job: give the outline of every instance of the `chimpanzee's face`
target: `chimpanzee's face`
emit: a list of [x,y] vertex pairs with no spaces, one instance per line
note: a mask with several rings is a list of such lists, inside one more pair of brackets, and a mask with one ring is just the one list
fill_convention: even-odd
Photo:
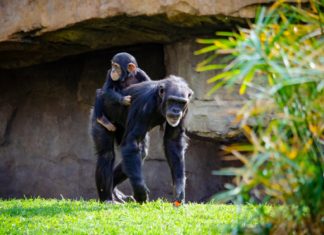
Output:
[[169,96],[166,102],[166,119],[169,124],[174,127],[178,125],[184,114],[186,109],[189,102],[189,100],[185,98],[181,97],[173,96]]
[[135,58],[130,54],[125,52],[123,52],[116,54],[111,61],[112,63],[110,76],[113,81],[119,81],[117,80],[123,81],[125,80],[129,72],[128,69],[129,64],[132,64],[137,67],[137,63]]
[[165,86],[161,86],[159,92],[162,99],[162,111],[165,116],[167,123],[173,127],[174,127],[178,126],[181,120],[184,116],[187,110],[187,107],[190,101],[191,95],[192,97],[193,92],[189,87],[185,86],[168,86],[168,84],[165,84]]
[[120,65],[118,63],[112,62],[111,65],[111,73],[110,75],[112,80],[114,81],[118,81],[120,79],[122,72]]

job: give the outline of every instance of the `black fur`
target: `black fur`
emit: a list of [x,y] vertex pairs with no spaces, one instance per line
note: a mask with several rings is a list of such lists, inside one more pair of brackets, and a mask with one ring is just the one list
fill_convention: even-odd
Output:
[[[110,102],[107,98],[105,101],[105,114],[111,120],[118,125],[116,133],[106,131],[106,130],[98,124],[92,116],[92,135],[95,145],[97,156],[96,180],[99,197],[101,201],[112,200],[112,189],[117,185],[129,177],[134,193],[135,199],[139,202],[145,202],[148,198],[148,190],[145,184],[142,172],[142,160],[147,156],[148,144],[148,132],[154,127],[166,123],[164,137],[164,146],[165,154],[169,164],[175,189],[175,199],[178,201],[184,201],[185,195],[185,174],[184,155],[187,144],[184,126],[184,118],[187,112],[187,106],[193,92],[182,78],[170,75],[167,79],[156,81],[149,81],[133,85],[122,91],[124,95],[132,95],[132,103],[129,108]],[[116,136],[123,137],[121,143],[122,163],[112,170],[115,158],[114,145],[114,140]]]

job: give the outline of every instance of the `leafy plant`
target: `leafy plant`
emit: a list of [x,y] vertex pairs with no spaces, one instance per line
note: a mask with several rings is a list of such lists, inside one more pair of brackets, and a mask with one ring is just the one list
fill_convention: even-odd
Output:
[[[323,176],[324,162],[324,26],[323,1],[310,0],[308,4],[287,4],[283,1],[277,1],[270,9],[262,8],[258,11],[255,23],[250,25],[250,29],[240,28],[235,32],[217,32],[217,39],[198,39],[198,43],[207,45],[200,50],[196,51],[196,55],[209,53],[209,57],[197,65],[197,71],[223,70],[207,81],[214,84],[209,94],[223,87],[230,87],[234,84],[240,84],[239,94],[244,94],[248,92],[251,96],[251,100],[237,113],[237,120],[249,141],[251,145],[237,145],[224,148],[243,162],[243,168],[225,169],[215,173],[220,174],[235,174],[235,184],[230,186],[230,190],[215,197],[220,200],[228,200],[232,198],[239,202],[254,201],[252,195],[262,197],[264,202],[278,202],[285,206],[275,214],[267,216],[257,231],[267,233],[283,233],[320,234],[324,224],[324,180]],[[222,58],[222,64],[214,64],[215,58]]]

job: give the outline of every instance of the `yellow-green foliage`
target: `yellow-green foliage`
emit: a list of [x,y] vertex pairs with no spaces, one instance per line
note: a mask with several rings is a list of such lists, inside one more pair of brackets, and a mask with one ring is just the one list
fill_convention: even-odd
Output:
[[[324,224],[324,181],[323,177],[324,159],[324,13],[324,1],[311,0],[306,4],[299,3],[295,5],[287,4],[282,1],[278,1],[269,9],[261,8],[255,22],[249,29],[239,29],[235,32],[218,33],[219,39],[199,39],[197,42],[208,45],[195,53],[200,54],[210,53],[209,57],[196,66],[198,71],[225,69],[207,81],[215,84],[210,93],[222,87],[230,86],[235,83],[241,84],[239,92],[243,95],[247,89],[254,94],[251,99],[241,110],[237,115],[237,119],[250,142],[250,146],[233,146],[226,148],[245,164],[241,169],[228,169],[216,173],[221,174],[232,174],[236,176],[235,183],[230,191],[216,197],[220,199],[226,199],[230,196],[236,198],[239,202],[250,201],[251,191],[269,201],[279,202],[287,206],[289,213],[279,214],[267,218],[269,223],[264,228],[265,233],[283,233],[320,234]],[[221,55],[223,63],[215,65],[213,61]],[[251,127],[251,118],[256,125]]]

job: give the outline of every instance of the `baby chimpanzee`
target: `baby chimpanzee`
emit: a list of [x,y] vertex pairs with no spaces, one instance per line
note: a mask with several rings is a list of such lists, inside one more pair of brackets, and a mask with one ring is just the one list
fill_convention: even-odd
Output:
[[97,89],[96,99],[95,104],[94,111],[97,122],[104,126],[107,130],[112,131],[116,131],[116,126],[104,115],[103,110],[104,100],[104,96],[106,96],[113,102],[128,106],[131,104],[131,96],[124,96],[119,92],[123,89],[133,84],[151,80],[145,72],[139,68],[135,57],[130,54],[125,52],[122,52],[117,54],[112,58],[111,63],[111,69],[108,70],[105,83],[101,89]]

